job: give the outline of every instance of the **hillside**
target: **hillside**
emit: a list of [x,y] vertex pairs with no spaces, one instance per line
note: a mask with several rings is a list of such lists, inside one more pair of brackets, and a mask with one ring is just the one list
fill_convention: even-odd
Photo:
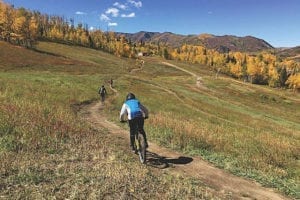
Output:
[[251,36],[242,37],[232,36],[231,35],[217,36],[209,34],[193,35],[181,35],[168,32],[163,33],[153,32],[148,32],[143,31],[131,34],[127,33],[117,33],[117,35],[124,35],[128,39],[133,42],[137,43],[142,41],[146,42],[161,43],[165,43],[173,47],[178,47],[184,44],[201,45],[205,46],[209,49],[215,49],[223,53],[229,51],[252,52],[258,52],[258,51],[274,49],[272,46],[265,41]]
[[278,49],[276,52],[278,56],[281,56],[279,57],[286,59],[284,58],[293,59],[299,62],[300,62],[300,46],[298,46],[296,47],[290,48]]
[[36,68],[40,67],[41,68],[59,66],[74,66],[75,64],[80,66],[81,65],[85,65],[88,63],[82,62],[77,61],[79,60],[70,59],[62,55],[57,55],[54,53],[45,52],[39,51],[30,51],[23,47],[12,45],[6,42],[0,41],[1,52],[0,57],[0,68],[4,69],[25,68],[23,69],[30,68]]
[[[156,57],[144,57],[144,65],[140,65],[133,59],[118,57],[97,50],[81,47],[45,42],[38,43],[34,51],[0,42],[0,175],[0,197],[6,199],[114,199],[118,198],[133,199],[267,199],[256,196],[258,191],[263,191],[279,199],[298,198],[299,157],[300,115],[296,111],[300,104],[300,94],[280,89],[246,83],[222,75],[218,76],[206,66],[166,60]],[[128,140],[128,126],[120,124],[118,118],[124,98],[129,91],[134,92],[138,98],[150,111],[150,117],[145,122],[145,127],[150,143],[148,165],[141,165],[136,155],[130,152]],[[108,98],[103,106],[98,103],[98,87],[103,84],[107,86]],[[225,179],[208,177],[211,172],[215,175],[226,174]],[[260,189],[249,194],[245,188],[252,186]],[[114,89],[108,88],[108,82],[112,77],[114,81]],[[199,167],[207,166],[193,174],[193,166]],[[237,179],[241,184],[233,186]]]

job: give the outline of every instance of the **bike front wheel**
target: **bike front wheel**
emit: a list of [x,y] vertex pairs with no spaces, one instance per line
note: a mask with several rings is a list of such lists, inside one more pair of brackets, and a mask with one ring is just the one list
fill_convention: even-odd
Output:
[[146,163],[146,142],[144,137],[143,134],[139,133],[138,132],[137,140],[139,148],[138,147],[138,152],[139,158],[141,163],[144,164]]

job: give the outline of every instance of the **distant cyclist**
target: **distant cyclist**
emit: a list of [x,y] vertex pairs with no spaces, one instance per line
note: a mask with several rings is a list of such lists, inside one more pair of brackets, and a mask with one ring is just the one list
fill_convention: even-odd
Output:
[[110,87],[113,88],[113,79],[111,77],[110,82]]
[[107,93],[106,89],[105,89],[104,85],[102,85],[99,90],[99,92],[101,99],[102,104],[105,100],[105,97]]
[[146,144],[146,148],[148,148],[148,144],[145,131],[144,130],[144,119],[148,119],[148,109],[144,106],[138,101],[133,93],[128,93],[128,94],[120,112],[120,122],[124,122],[127,118],[129,123],[130,131],[130,145],[132,150],[135,151],[134,146],[135,134],[139,131],[142,133],[145,139]]

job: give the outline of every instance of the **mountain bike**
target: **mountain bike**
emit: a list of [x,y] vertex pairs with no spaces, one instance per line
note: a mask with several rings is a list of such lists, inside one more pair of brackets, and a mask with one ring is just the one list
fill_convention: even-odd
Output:
[[[147,163],[146,162],[146,149],[147,149],[146,145],[146,141],[144,135],[139,131],[141,130],[138,130],[135,135],[135,139],[134,144],[135,153],[138,154],[140,162],[143,164]],[[128,124],[128,121],[121,121],[122,123],[127,122]]]
[[135,136],[135,144],[134,142],[135,153],[137,153],[139,157],[141,163],[144,164],[146,163],[146,142],[143,134],[139,131],[138,131]]

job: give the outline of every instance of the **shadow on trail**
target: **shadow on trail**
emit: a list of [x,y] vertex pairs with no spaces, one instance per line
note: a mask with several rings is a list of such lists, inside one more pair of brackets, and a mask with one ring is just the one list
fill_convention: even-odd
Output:
[[184,165],[189,163],[193,161],[193,158],[189,157],[185,157],[181,156],[177,158],[169,158],[162,156],[159,155],[155,153],[147,151],[147,165],[158,168],[163,169],[170,167],[175,164],[176,165]]

